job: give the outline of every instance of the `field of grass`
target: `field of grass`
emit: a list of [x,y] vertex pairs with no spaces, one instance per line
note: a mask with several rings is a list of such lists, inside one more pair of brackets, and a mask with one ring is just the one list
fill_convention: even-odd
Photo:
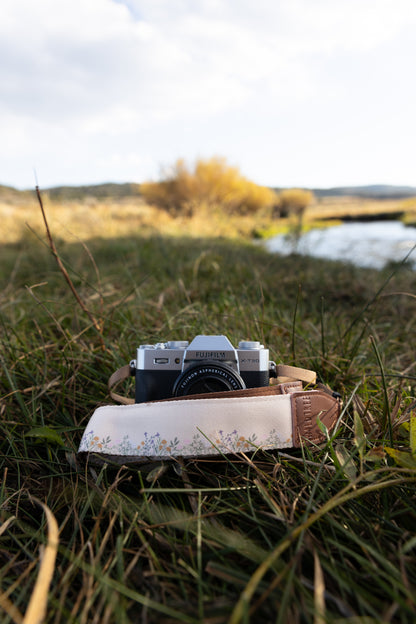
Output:
[[[36,579],[46,581],[46,623],[131,623],[204,622],[208,624],[255,622],[365,624],[383,622],[414,623],[416,607],[416,369],[415,365],[416,275],[403,263],[378,272],[296,256],[283,258],[270,254],[247,238],[254,225],[231,224],[222,216],[179,221],[143,205],[103,202],[56,204],[44,201],[49,223],[60,258],[87,313],[79,306],[50,251],[37,202],[29,200],[25,206],[2,206],[2,258],[0,268],[0,329],[2,373],[0,383],[0,621],[33,623],[31,596],[39,590]],[[343,396],[342,418],[334,434],[322,447],[204,460],[189,460],[144,468],[83,465],[75,456],[84,428],[97,405],[111,402],[106,385],[109,374],[132,358],[138,344],[193,337],[197,334],[225,333],[234,344],[241,339],[262,340],[274,360],[316,370],[320,379]],[[53,576],[48,587],[47,563]]]
[[[88,240],[95,238],[102,238],[106,239],[129,236],[132,231],[139,232],[143,235],[158,235],[161,231],[165,235],[179,236],[185,231],[188,236],[225,237],[230,238],[243,237],[250,238],[259,231],[275,225],[275,221],[267,214],[241,216],[237,214],[227,215],[219,208],[210,209],[203,207],[193,215],[184,217],[178,216],[174,217],[164,210],[145,204],[141,198],[132,196],[119,199],[99,199],[92,197],[63,201],[52,201],[47,196],[43,199],[50,220],[54,227],[54,234],[57,239],[69,241]],[[16,202],[0,200],[0,217],[2,221],[1,241],[6,242],[17,242],[28,235],[31,230],[42,236],[44,228],[35,194],[29,194]],[[283,220],[279,228],[287,229],[287,220]]]
[[403,198],[390,199],[383,199],[365,198],[345,196],[343,197],[329,197],[318,198],[307,210],[307,215],[311,220],[315,218],[320,219],[340,219],[346,216],[352,218],[365,216],[369,217],[382,214],[386,215],[391,214],[392,218],[401,213],[412,212],[416,212],[416,198],[402,199]]
[[[87,240],[94,238],[111,238],[128,236],[133,231],[139,231],[143,235],[157,235],[161,232],[166,235],[178,236],[184,232],[190,236],[244,238],[263,237],[285,232],[298,225],[296,217],[276,219],[267,208],[253,215],[228,214],[219,207],[201,207],[190,216],[173,216],[166,211],[146,204],[138,193],[122,194],[127,192],[123,185],[112,185],[116,187],[108,197],[89,195],[75,187],[54,192],[53,189],[43,194],[43,200],[54,228],[55,237],[66,241]],[[408,224],[416,222],[416,199],[374,199],[343,196],[316,198],[304,213],[302,224],[304,228],[321,227],[339,223],[344,217],[373,217],[380,214],[391,214],[393,219],[401,216]],[[0,216],[2,224],[1,242],[16,242],[26,237],[30,229],[42,235],[44,227],[35,192],[0,191]],[[99,190],[104,193],[106,187]]]

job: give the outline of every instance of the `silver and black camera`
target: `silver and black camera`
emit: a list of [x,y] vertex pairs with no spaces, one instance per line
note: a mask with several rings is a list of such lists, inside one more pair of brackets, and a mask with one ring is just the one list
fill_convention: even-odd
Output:
[[274,362],[269,362],[269,350],[256,341],[241,341],[236,350],[226,336],[220,335],[209,336],[199,335],[194,338],[191,343],[184,341],[173,341],[151,345],[141,345],[137,350],[137,359],[130,363],[131,370],[136,379],[135,402],[139,403],[196,394],[227,391],[268,386],[270,377],[276,376]]

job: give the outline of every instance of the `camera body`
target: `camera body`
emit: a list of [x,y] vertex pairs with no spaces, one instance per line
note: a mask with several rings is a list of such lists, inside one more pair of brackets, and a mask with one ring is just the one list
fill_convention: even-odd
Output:
[[135,378],[135,402],[140,403],[196,394],[227,391],[268,386],[270,377],[275,376],[275,363],[269,361],[269,350],[256,341],[241,341],[235,349],[226,336],[220,335],[211,336],[199,335],[194,338],[191,343],[184,341],[173,341],[151,345],[140,345],[137,351],[137,359],[130,362],[131,371]]

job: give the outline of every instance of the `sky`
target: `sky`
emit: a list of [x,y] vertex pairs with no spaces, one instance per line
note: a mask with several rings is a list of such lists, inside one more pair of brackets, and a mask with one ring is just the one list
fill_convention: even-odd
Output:
[[140,182],[160,179],[180,157],[191,166],[199,158],[221,157],[254,182],[268,186],[322,188],[353,185],[388,184],[416,186],[416,36],[416,1],[404,0],[0,0],[0,184],[23,188],[126,182]]

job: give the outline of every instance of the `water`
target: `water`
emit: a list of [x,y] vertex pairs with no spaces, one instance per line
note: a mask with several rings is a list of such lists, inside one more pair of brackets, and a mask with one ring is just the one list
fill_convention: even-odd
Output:
[[[283,255],[294,253],[327,259],[346,261],[362,267],[377,268],[382,268],[390,261],[401,262],[416,244],[416,227],[407,227],[399,221],[374,221],[369,223],[357,222],[350,222],[337,226],[320,229],[314,229],[302,235],[297,241],[290,237],[282,235],[276,236],[266,241],[266,245],[269,251],[277,252]],[[409,260],[416,269],[416,249],[410,256]]]

